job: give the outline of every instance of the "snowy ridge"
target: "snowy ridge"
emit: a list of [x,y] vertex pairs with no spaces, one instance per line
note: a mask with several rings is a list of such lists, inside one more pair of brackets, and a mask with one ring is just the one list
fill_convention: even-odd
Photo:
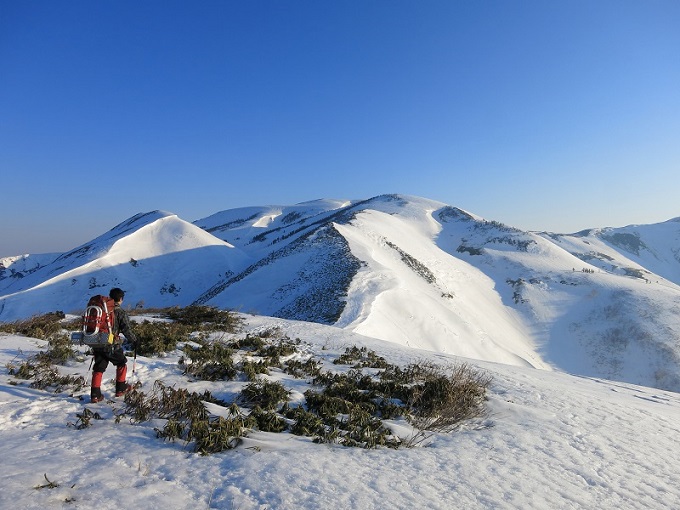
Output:
[[228,244],[170,213],[155,212],[134,217],[91,242],[63,255],[15,284],[0,303],[0,314],[3,320],[54,310],[76,311],[82,308],[81,297],[106,292],[113,286],[121,287],[137,298],[130,305],[143,304],[145,295],[138,288],[153,286],[155,293],[153,301],[145,306],[169,306],[178,303],[177,298],[183,290],[193,299],[197,288],[203,288],[232,268],[243,264],[248,257]]
[[500,363],[567,372],[680,391],[680,222],[673,220],[659,224],[595,229],[570,235],[525,232],[434,200],[406,195],[383,195],[364,200],[317,200],[291,206],[263,206],[221,211],[191,224],[163,210],[136,215],[91,242],[24,272],[23,277],[0,275],[0,321],[7,321],[49,311],[79,312],[86,296],[119,286],[127,290],[127,305],[153,307],[198,303],[274,317],[326,324],[408,347]]
[[[373,349],[392,363],[404,366],[416,360],[446,365],[467,361],[493,377],[488,400],[489,416],[469,423],[453,433],[430,435],[426,444],[415,448],[366,450],[318,443],[287,433],[251,432],[239,448],[204,457],[191,452],[180,442],[163,442],[152,429],[160,423],[116,423],[115,416],[125,405],[118,399],[91,405],[79,400],[88,390],[72,395],[31,389],[26,382],[0,378],[0,454],[5,461],[0,493],[0,508],[89,508],[108,509],[160,507],[170,510],[194,508],[243,509],[368,509],[422,510],[577,509],[663,510],[680,507],[678,439],[680,432],[680,398],[677,393],[554,372],[457,358],[446,354],[423,351],[365,337],[337,327],[248,315],[244,335],[274,328],[291,338],[300,338],[316,357],[336,356],[352,345]],[[232,381],[188,381],[177,364],[180,352],[165,357],[137,358],[137,372],[128,380],[142,382],[145,392],[160,378],[166,385],[201,392],[207,390],[220,399],[230,394]],[[45,341],[0,335],[0,364],[16,363],[45,347]],[[102,418],[81,431],[72,426],[85,407]],[[71,362],[62,372],[88,377],[88,362]],[[109,369],[102,390],[112,392],[113,380]],[[34,489],[47,484],[45,476],[58,487]]]

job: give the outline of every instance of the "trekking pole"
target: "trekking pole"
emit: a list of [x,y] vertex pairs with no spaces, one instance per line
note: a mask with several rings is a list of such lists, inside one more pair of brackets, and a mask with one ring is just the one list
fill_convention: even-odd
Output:
[[135,346],[133,354],[133,367],[132,372],[133,374],[135,373],[136,365],[137,349],[137,345],[135,342]]

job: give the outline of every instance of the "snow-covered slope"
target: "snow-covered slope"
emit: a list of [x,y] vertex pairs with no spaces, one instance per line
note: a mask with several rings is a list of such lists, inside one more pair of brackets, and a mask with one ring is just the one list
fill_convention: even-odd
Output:
[[366,200],[318,200],[290,206],[263,206],[222,211],[190,224],[169,213],[158,211],[134,217],[96,239],[20,277],[0,277],[0,320],[5,321],[51,310],[78,311],[88,296],[118,285],[127,291],[128,307],[141,302],[147,307],[200,303],[270,316],[332,325],[367,336],[415,348],[514,365],[564,371],[680,391],[680,222],[674,220],[659,224],[593,230],[570,235],[524,232],[436,201],[406,195],[383,195]]
[[388,207],[375,207],[361,212],[348,224],[335,227],[348,240],[351,250],[363,263],[348,291],[348,305],[337,324],[362,334],[395,342],[403,345],[505,363],[548,368],[534,352],[534,347],[526,325],[512,308],[503,305],[500,295],[494,290],[495,282],[480,270],[440,248],[435,242],[442,229],[441,223],[435,220],[433,213],[442,208],[443,204],[411,197],[394,210],[394,202],[388,202]]
[[0,293],[4,293],[5,289],[9,288],[16,283],[16,281],[22,279],[52,262],[62,254],[56,253],[49,253],[47,254],[26,254],[18,256],[7,257],[0,259]]
[[[252,431],[240,447],[207,457],[194,453],[181,442],[162,441],[153,429],[164,425],[158,421],[137,423],[114,418],[126,405],[119,399],[91,405],[78,399],[89,392],[87,388],[73,395],[37,390],[7,375],[0,378],[0,455],[4,474],[0,479],[0,509],[77,508],[118,509],[156,508],[179,510],[203,508],[252,510],[261,509],[452,510],[575,509],[659,510],[680,508],[680,487],[676,481],[680,465],[680,395],[655,389],[540,370],[467,360],[493,377],[486,418],[467,423],[457,432],[432,434],[424,445],[414,448],[366,450],[326,444],[314,444],[308,437]],[[290,338],[300,338],[319,359],[336,356],[352,345],[373,349],[391,363],[406,365],[417,360],[445,365],[465,361],[447,354],[423,351],[365,337],[334,327],[262,317],[248,317],[244,334],[275,328]],[[137,371],[129,380],[142,382],[141,391],[149,392],[158,378],[168,386],[229,398],[234,381],[192,381],[182,374],[178,351],[161,358],[137,357]],[[19,363],[45,345],[44,341],[0,334],[0,365]],[[80,431],[74,427],[85,407],[102,417]],[[71,362],[62,372],[87,377],[89,361]],[[110,368],[103,389],[110,396],[113,386]]]
[[656,281],[663,279],[680,285],[680,217],[660,223],[651,225],[633,225],[621,228],[611,228],[593,229],[570,235],[550,235],[550,239],[554,241],[561,247],[586,262],[609,272],[635,277],[643,280]]
[[75,311],[82,309],[88,296],[99,293],[108,294],[109,288],[117,286],[128,291],[129,305],[164,306],[190,302],[197,297],[199,290],[205,288],[217,279],[247,264],[249,258],[238,249],[170,213],[158,211],[134,217],[89,243],[60,256],[50,263],[22,278],[14,281],[0,301],[0,320],[9,320],[54,310]]
[[[657,387],[680,390],[680,323],[677,312],[680,308],[680,286],[647,270],[639,273],[624,269],[631,265],[620,246],[597,244],[599,236],[590,240],[580,237],[527,233],[492,222],[480,221],[455,210],[446,209],[438,213],[444,227],[436,243],[447,251],[460,253],[460,257],[481,270],[495,281],[495,286],[505,305],[517,311],[531,330],[530,334],[543,360],[569,372],[632,382]],[[651,253],[670,253],[672,249],[669,239],[680,239],[680,224],[674,222],[672,232],[666,230],[667,236],[658,237],[655,244],[649,239],[648,257],[658,261]],[[581,239],[582,246],[595,246],[599,253],[609,252],[611,261],[619,261],[605,267],[592,264],[575,245],[574,239]],[[663,266],[667,275],[672,275],[679,261],[667,260]],[[656,226],[636,227],[640,235]],[[609,237],[616,236],[612,229],[608,229]],[[637,260],[643,263],[644,255]]]

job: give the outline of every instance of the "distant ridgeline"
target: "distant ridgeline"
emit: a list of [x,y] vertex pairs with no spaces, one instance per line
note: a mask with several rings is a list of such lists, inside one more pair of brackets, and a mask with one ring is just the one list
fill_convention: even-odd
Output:
[[9,257],[0,260],[0,321],[6,322],[57,310],[80,314],[84,297],[116,287],[126,289],[126,306],[143,308],[202,304],[254,314],[335,325],[364,335],[417,348],[497,362],[551,369],[680,391],[680,220],[618,228],[592,229],[573,234],[526,232],[436,201],[405,195],[383,195],[365,200],[317,200],[289,206],[257,206],[225,210],[191,223],[169,212],[156,211],[135,215],[98,237],[66,253]]

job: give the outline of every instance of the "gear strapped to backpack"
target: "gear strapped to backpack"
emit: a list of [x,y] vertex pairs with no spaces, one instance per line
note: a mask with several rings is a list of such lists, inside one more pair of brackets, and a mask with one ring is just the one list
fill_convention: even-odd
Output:
[[91,347],[105,347],[112,344],[114,340],[114,326],[115,314],[114,312],[115,304],[113,299],[107,296],[101,295],[90,297],[83,318],[81,344],[87,345]]

